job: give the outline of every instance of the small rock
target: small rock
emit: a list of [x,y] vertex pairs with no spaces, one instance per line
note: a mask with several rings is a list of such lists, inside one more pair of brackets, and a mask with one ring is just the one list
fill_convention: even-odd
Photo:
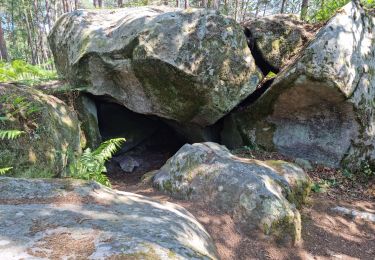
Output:
[[339,206],[337,206],[331,209],[334,211],[345,215],[347,215],[355,219],[360,219],[372,222],[375,222],[375,214],[367,212],[355,210],[356,209],[351,209]]
[[132,173],[135,169],[136,168],[140,166],[139,162],[131,156],[127,155],[121,155],[123,156],[115,157],[114,159],[119,165],[121,169],[125,172],[130,173]]
[[305,170],[312,170],[313,168],[313,167],[309,161],[301,158],[296,158],[294,162]]

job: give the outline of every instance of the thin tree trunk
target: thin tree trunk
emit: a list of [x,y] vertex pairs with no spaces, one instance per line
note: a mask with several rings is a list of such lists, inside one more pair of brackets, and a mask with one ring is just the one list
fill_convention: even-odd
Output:
[[234,13],[235,11],[234,16],[234,20],[237,21],[238,8],[239,0],[236,0],[235,3],[235,8]]
[[266,3],[265,1],[264,11],[263,12],[263,16],[265,16],[268,5],[268,0]]
[[185,9],[189,8],[189,0],[185,0],[185,4],[184,5]]
[[282,3],[280,13],[283,14],[284,13],[286,8],[287,0],[282,0]]
[[301,16],[300,14],[301,20],[306,20],[308,9],[309,1],[307,0],[302,0],[301,9]]
[[2,26],[1,19],[0,20],[0,56],[1,60],[3,60],[8,61],[8,55],[4,33]]
[[123,0],[117,0],[118,7],[122,7],[123,5]]
[[250,0],[246,0],[242,16],[242,21],[244,21],[246,17],[247,11],[247,10],[249,3]]
[[257,1],[256,10],[255,17],[258,17],[260,8],[261,1],[259,0]]

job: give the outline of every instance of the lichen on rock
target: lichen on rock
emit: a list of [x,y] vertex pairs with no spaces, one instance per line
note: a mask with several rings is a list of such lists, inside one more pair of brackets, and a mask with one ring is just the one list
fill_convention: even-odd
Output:
[[201,126],[205,126],[213,124],[254,91],[262,76],[254,62],[241,27],[235,21],[212,10],[196,9],[183,10],[165,7],[140,7],[114,10],[89,11],[79,10],[62,16],[54,27],[49,37],[49,41],[55,60],[58,72],[65,77],[74,85],[87,86],[87,91],[95,95],[107,95],[134,112],[175,120],[180,123],[194,123]]
[[0,129],[5,130],[19,130],[25,132],[20,137],[14,140],[1,140],[0,145],[0,165],[3,167],[13,167],[9,174],[13,176],[30,177],[28,178],[61,176],[66,173],[66,169],[69,163],[75,160],[75,156],[81,152],[80,139],[80,125],[76,113],[69,108],[65,103],[53,96],[47,95],[37,90],[24,86],[19,86],[8,84],[0,84],[0,116],[8,118],[0,123]]
[[306,159],[312,162],[334,167],[347,167],[353,170],[357,170],[363,162],[373,163],[375,159],[375,76],[371,72],[375,66],[374,46],[375,36],[374,17],[366,14],[362,8],[354,2],[351,2],[342,9],[323,27],[295,61],[284,69],[275,79],[272,85],[264,95],[245,109],[230,115],[235,123],[231,123],[239,131],[244,143],[253,143],[268,150],[275,150],[291,157]]
[[223,146],[213,143],[198,143],[191,145],[184,145],[156,174],[154,178],[154,186],[176,198],[202,201],[213,207],[230,214],[243,232],[249,233],[253,230],[259,229],[268,235],[273,235],[282,240],[297,242],[301,239],[301,224],[300,215],[297,209],[303,204],[310,190],[310,180],[301,168],[293,164],[281,161],[262,161],[240,158],[233,155]]

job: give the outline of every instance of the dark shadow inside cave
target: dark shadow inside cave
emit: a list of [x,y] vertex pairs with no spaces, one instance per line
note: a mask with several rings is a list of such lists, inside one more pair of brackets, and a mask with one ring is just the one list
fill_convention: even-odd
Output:
[[170,126],[161,119],[155,116],[142,115],[134,112],[121,105],[114,103],[110,98],[103,96],[90,96],[95,102],[97,109],[99,128],[103,141],[114,138],[122,137],[127,140],[122,147],[107,164],[108,176],[113,180],[121,181],[127,178],[127,182],[138,182],[145,173],[158,169],[184,145],[187,141],[183,136],[179,134]]

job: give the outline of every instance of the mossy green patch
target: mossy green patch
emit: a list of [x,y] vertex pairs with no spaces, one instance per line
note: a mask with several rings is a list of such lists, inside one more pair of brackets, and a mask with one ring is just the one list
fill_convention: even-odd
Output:
[[[16,177],[47,177],[60,176],[64,175],[66,168],[70,161],[74,160],[76,154],[81,153],[80,142],[80,130],[78,120],[74,112],[69,109],[63,102],[52,96],[46,95],[37,90],[26,87],[21,87],[10,85],[0,85],[0,95],[3,100],[0,109],[0,115],[8,117],[8,119],[0,124],[0,129],[17,129],[26,132],[23,135],[15,140],[2,140],[0,143],[1,158],[0,156],[0,166],[10,166],[14,168],[7,174]],[[17,100],[22,100],[22,102],[14,102]]]

